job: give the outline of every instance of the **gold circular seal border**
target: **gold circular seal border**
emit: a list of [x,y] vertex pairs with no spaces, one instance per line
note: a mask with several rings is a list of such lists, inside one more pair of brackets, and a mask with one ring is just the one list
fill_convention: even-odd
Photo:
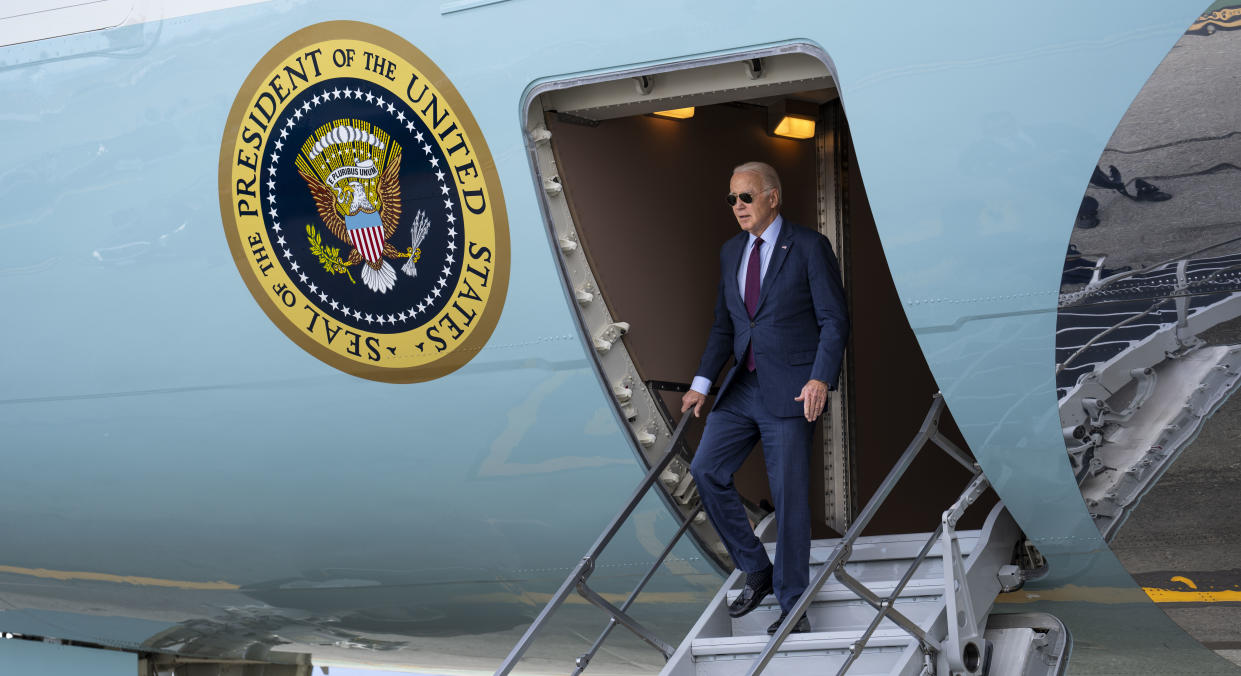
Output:
[[[355,376],[376,381],[395,383],[425,382],[450,374],[468,363],[484,346],[492,334],[505,305],[508,287],[511,246],[506,207],[492,156],[483,134],[464,99],[437,65],[419,49],[395,33],[370,24],[341,20],[311,25],[294,32],[272,47],[254,67],[243,83],[230,110],[221,142],[219,174],[219,195],[222,223],[234,262],[249,291],[272,323],[303,350],[332,367]],[[226,219],[234,224],[231,177],[235,139],[252,96],[263,85],[266,75],[297,49],[322,41],[352,39],[375,44],[402,57],[434,85],[454,111],[469,139],[493,210],[492,219],[496,249],[492,271],[494,285],[480,314],[479,323],[459,345],[446,355],[427,364],[405,367],[380,367],[361,363],[337,354],[294,326],[277,306],[259,280],[248,270],[250,253],[243,245],[235,229],[228,228]]]

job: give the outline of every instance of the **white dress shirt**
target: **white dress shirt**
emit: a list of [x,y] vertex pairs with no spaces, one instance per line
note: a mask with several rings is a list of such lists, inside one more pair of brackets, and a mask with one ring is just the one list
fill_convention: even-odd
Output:
[[[783,222],[782,215],[777,214],[776,218],[764,231],[761,236],[763,243],[759,250],[760,260],[760,289],[762,281],[765,277]],[[756,238],[751,232],[737,272],[738,287],[743,303],[750,256],[753,254],[753,246]],[[691,389],[702,394],[708,394],[713,381],[703,376],[695,376],[691,385]]]

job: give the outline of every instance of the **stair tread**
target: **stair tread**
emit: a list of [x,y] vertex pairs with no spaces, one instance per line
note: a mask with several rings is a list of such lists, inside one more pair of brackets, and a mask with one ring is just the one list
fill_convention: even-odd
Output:
[[[924,543],[931,535],[931,531],[922,532],[902,533],[878,535],[865,535],[857,537],[854,545],[869,545],[887,543],[914,542]],[[957,532],[957,537],[962,540],[969,539],[976,540],[982,533],[978,530],[962,530]],[[812,541],[812,545],[835,545],[843,538],[821,538]]]
[[[904,587],[898,599],[943,595],[943,576],[936,576],[932,578],[911,579]],[[813,603],[818,603],[842,600],[851,600],[860,598],[852,591],[832,578],[816,593]],[[881,597],[891,592],[900,580],[866,583],[867,588]],[[740,588],[727,591],[727,603],[731,604],[740,593]],[[778,603],[774,594],[765,597],[760,605],[770,605]]]
[[[723,655],[761,652],[771,637],[765,634],[694,639],[691,646],[693,656]],[[780,652],[849,648],[864,633],[862,629],[838,631],[823,631],[800,634],[791,634],[781,646]],[[914,641],[913,637],[899,629],[881,629],[874,632],[867,643],[867,648],[904,647]]]
[[[919,533],[860,537],[855,541],[850,562],[860,562],[912,558],[932,534],[928,533]],[[811,565],[824,564],[840,541],[840,538],[815,540],[811,544]],[[958,540],[963,556],[972,552],[979,539],[979,531],[958,532]],[[939,551],[941,545],[937,542],[930,551],[927,558],[940,558]],[[764,544],[769,556],[774,556],[777,546],[773,543]]]

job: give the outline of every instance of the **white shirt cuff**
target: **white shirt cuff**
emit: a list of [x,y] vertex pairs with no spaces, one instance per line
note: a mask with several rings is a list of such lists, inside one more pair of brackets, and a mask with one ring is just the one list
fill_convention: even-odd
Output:
[[710,379],[700,376],[695,376],[690,387],[690,389],[705,395],[709,393],[712,383]]

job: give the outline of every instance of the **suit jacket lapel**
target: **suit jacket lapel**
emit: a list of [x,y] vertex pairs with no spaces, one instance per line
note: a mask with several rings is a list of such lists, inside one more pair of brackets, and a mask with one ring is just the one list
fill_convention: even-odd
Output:
[[792,245],[792,235],[793,225],[786,220],[781,229],[781,233],[774,250],[768,268],[761,285],[758,303],[755,314],[760,312],[779,273]]
[[737,281],[737,277],[744,254],[748,240],[748,236],[744,232],[729,242],[734,250],[730,251],[726,262],[729,267],[721,273],[725,275],[724,280],[727,298],[726,302],[734,306],[734,310],[745,314],[744,302]]

